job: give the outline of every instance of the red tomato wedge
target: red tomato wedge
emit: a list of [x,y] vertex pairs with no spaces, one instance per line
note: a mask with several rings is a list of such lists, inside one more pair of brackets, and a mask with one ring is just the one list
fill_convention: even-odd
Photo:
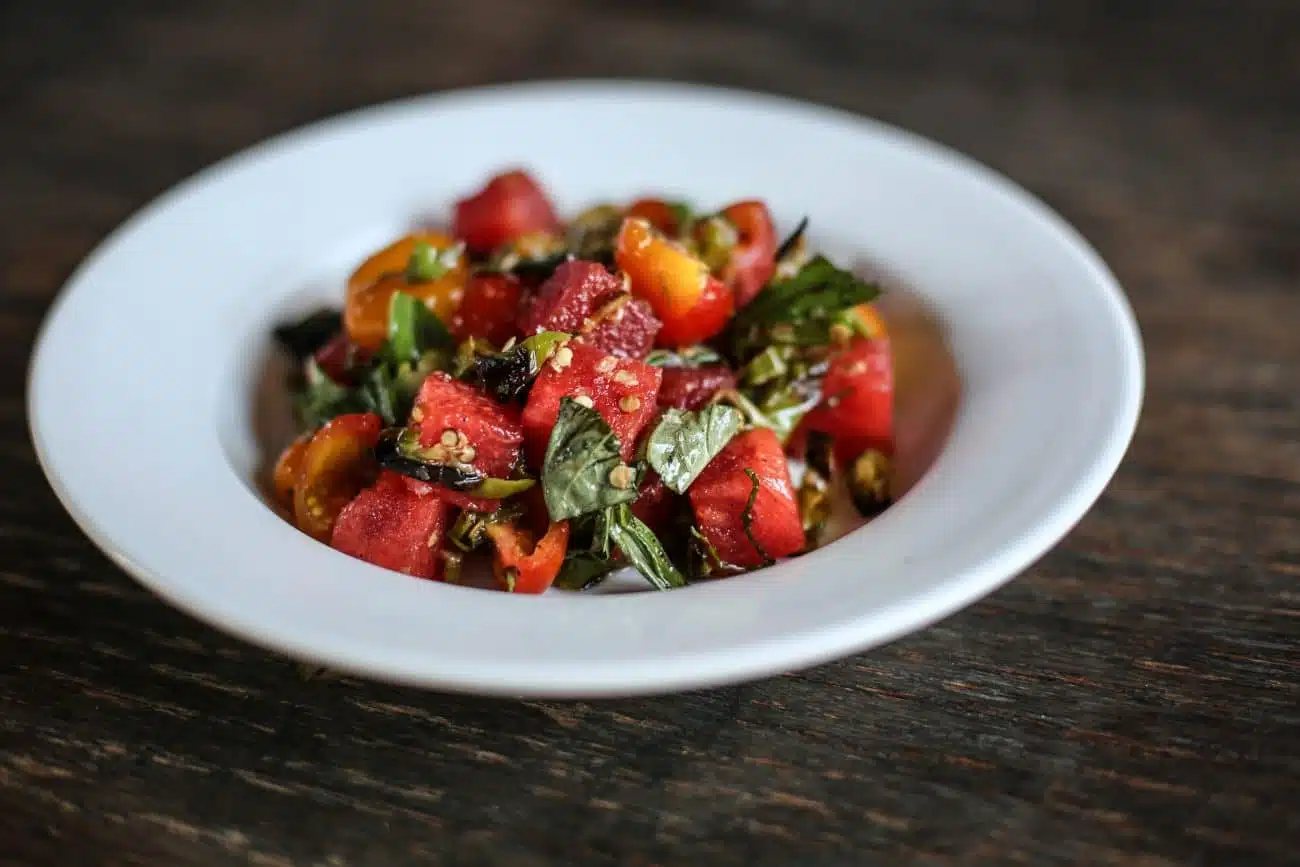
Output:
[[642,218],[624,219],[615,243],[615,262],[630,280],[632,293],[648,302],[663,326],[656,338],[657,345],[675,347],[703,342],[721,332],[734,312],[733,294],[730,287],[710,275],[707,266],[680,245],[670,241]]
[[[759,428],[739,434],[710,463],[690,487],[688,494],[699,530],[714,547],[723,561],[745,567],[757,567],[765,564],[764,554],[773,559],[790,555],[804,548],[805,540],[795,492],[781,444],[773,430]],[[747,471],[753,471],[759,486],[750,514],[751,519],[746,530],[744,514],[755,483]]]
[[293,491],[295,524],[303,531],[322,541],[328,541],[338,515],[345,505],[375,478],[377,468],[371,452],[378,439],[382,424],[380,416],[369,413],[340,415],[320,428],[303,451]]
[[870,446],[887,454],[892,454],[894,389],[893,367],[889,341],[885,338],[873,339],[864,338],[855,340],[833,358],[823,384],[823,402],[804,419],[809,428],[823,431],[835,438],[837,456],[852,458]]
[[766,205],[760,201],[752,200],[735,203],[723,210],[721,215],[736,227],[739,239],[721,276],[734,292],[736,307],[743,307],[756,295],[771,278],[776,269],[775,254],[778,242],[773,221]]
[[457,313],[453,318],[451,329],[457,340],[464,340],[470,337],[476,337],[488,340],[495,346],[501,346],[511,338],[518,336],[515,320],[524,295],[524,287],[518,279],[510,275],[496,274],[479,274],[471,277],[466,285],[464,295]]
[[494,524],[488,527],[487,532],[495,547],[494,572],[500,587],[508,592],[533,594],[542,593],[551,586],[562,567],[569,537],[569,522],[551,522],[546,534],[535,543],[529,530],[506,524]]
[[540,231],[551,232],[560,230],[560,223],[552,206],[540,185],[525,171],[513,170],[494,177],[480,192],[456,202],[452,232],[475,252],[486,252],[527,233]]

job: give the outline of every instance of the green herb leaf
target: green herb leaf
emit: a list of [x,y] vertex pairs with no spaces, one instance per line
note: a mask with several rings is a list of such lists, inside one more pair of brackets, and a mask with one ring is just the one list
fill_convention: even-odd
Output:
[[629,507],[625,504],[616,507],[616,515],[610,522],[612,540],[630,563],[657,589],[664,590],[684,586],[686,579],[672,563],[652,530],[632,514]]
[[321,370],[313,358],[308,358],[304,366],[304,386],[295,396],[294,407],[299,427],[303,430],[314,430],[338,415],[362,411],[369,408],[357,393],[335,382]]
[[739,359],[747,359],[754,348],[763,347],[775,342],[806,346],[831,343],[830,330],[839,312],[876,299],[880,289],[849,272],[838,268],[823,256],[817,256],[801,268],[793,277],[768,284],[732,321],[729,331],[733,351]]
[[774,256],[774,260],[779,262],[794,251],[802,242],[810,219],[805,215],[787,238],[783,240],[777,249]]
[[427,448],[420,445],[418,432],[410,428],[388,428],[381,433],[374,450],[377,461],[382,467],[420,481],[476,496],[493,499],[502,499],[529,489],[536,483],[533,479],[500,479],[489,477],[471,465],[450,460],[438,446]]
[[723,560],[714,546],[694,524],[689,527],[690,538],[687,551],[687,565],[688,573],[691,578],[702,578],[738,574],[747,570],[743,567]]
[[298,360],[306,359],[327,343],[342,330],[342,316],[340,311],[333,309],[321,309],[306,316],[296,322],[281,324],[273,329],[273,336],[288,353]]
[[685,492],[707,465],[731,440],[740,430],[745,420],[740,412],[732,407],[721,404],[713,404],[703,408],[698,413],[671,408],[664,412],[658,424],[647,440],[647,459],[651,467],[656,470],[668,488],[680,494]]
[[567,554],[553,585],[566,590],[577,591],[586,590],[600,583],[610,574],[620,568],[621,564],[588,551],[578,551]]
[[558,348],[570,339],[570,335],[562,332],[545,331],[530,337],[499,353],[480,355],[473,360],[464,376],[478,384],[499,402],[508,402],[524,396],[540,371],[542,366]]
[[440,278],[454,267],[464,247],[460,244],[441,250],[435,248],[426,242],[419,242],[413,248],[406,268],[405,275],[408,282],[431,282]]
[[501,523],[510,524],[523,515],[523,508],[516,503],[504,503],[493,512],[480,512],[467,509],[462,511],[448,533],[448,539],[456,548],[466,552],[476,549],[487,541],[487,530],[491,525]]
[[441,349],[446,350],[455,346],[455,340],[445,325],[424,303],[412,295],[400,291],[394,293],[390,301],[387,340],[381,355],[393,363],[416,363],[427,351]]
[[554,521],[564,520],[634,500],[638,493],[636,483],[623,488],[615,487],[610,480],[611,472],[622,465],[619,440],[599,413],[565,396],[561,399],[559,413],[551,434],[543,465],[542,484],[549,516]]
[[652,350],[645,358],[645,363],[654,366],[666,368],[674,367],[695,368],[725,363],[723,357],[710,347],[703,345],[698,345],[677,350],[661,349]]
[[577,215],[569,223],[566,234],[568,248],[577,258],[592,261],[599,261],[606,264],[612,262],[614,242],[623,220],[624,210],[614,205],[602,204],[587,209]]
[[753,510],[761,485],[759,478],[753,469],[746,467],[744,471],[750,478],[752,486],[745,506],[742,512],[742,523],[747,537],[763,561],[764,565],[770,566],[776,562],[765,550],[757,540],[752,531],[752,525],[754,518]]

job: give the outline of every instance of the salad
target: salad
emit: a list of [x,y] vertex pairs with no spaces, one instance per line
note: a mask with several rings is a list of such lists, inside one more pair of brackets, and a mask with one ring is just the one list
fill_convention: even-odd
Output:
[[272,473],[273,494],[298,529],[352,556],[414,577],[458,583],[470,558],[490,556],[497,586],[516,594],[591,588],[622,567],[631,567],[657,589],[754,570],[815,548],[822,541],[837,486],[846,486],[857,509],[868,519],[888,506],[893,417],[893,369],[888,337],[874,305],[879,289],[808,249],[805,219],[782,241],[762,200],[741,201],[712,212],[657,198],[594,206],[563,223],[540,185],[526,172],[512,169],[455,205],[449,232],[421,231],[395,240],[363,261],[347,280],[341,309],[323,309],[275,329],[277,341],[296,360],[289,386],[301,434],[281,453]]

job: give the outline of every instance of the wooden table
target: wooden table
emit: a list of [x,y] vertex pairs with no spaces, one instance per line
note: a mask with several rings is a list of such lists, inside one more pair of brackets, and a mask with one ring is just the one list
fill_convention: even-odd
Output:
[[[1295,864],[1300,843],[1300,587],[1300,270],[1300,10],[1287,2],[960,2],[952,0],[623,4],[594,2],[347,3],[312,0],[178,4],[124,1],[0,5],[0,280],[0,378],[0,865],[98,865],[703,864],[1238,865]],[[499,80],[595,74],[686,78],[783,92],[859,110],[947,142],[1002,170],[1059,209],[1096,243],[1132,296],[1148,344],[1148,400],[1133,451],[1097,508],[1054,552],[1006,589],[937,626],[868,654],[799,674],[702,694],[602,703],[520,702],[457,698],[349,680],[304,682],[292,664],[211,631],[163,605],[114,567],[79,533],[47,487],[29,445],[21,388],[37,322],[70,270],[116,224],[156,194],[225,153],[314,118],[399,95]]]

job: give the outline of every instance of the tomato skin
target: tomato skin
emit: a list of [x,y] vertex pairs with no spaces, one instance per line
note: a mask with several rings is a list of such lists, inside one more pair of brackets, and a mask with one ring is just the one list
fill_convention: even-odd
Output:
[[311,433],[303,433],[298,436],[283,450],[278,458],[273,471],[272,486],[277,502],[288,508],[293,508],[294,490],[305,453],[313,437]]
[[705,469],[690,487],[688,494],[699,530],[715,548],[723,560],[743,567],[759,567],[765,562],[744,528],[743,514],[754,484],[746,471],[751,469],[759,480],[759,490],[753,506],[750,532],[770,557],[780,559],[804,548],[805,540],[794,487],[780,441],[771,429],[758,428],[737,435]]
[[449,512],[448,506],[436,497],[421,497],[406,487],[402,476],[385,470],[373,486],[363,490],[342,509],[334,526],[330,539],[331,546],[349,555],[376,565],[419,578],[434,579],[440,571],[439,553],[445,546],[445,533]]
[[638,217],[647,221],[659,231],[669,236],[677,235],[682,228],[678,223],[677,215],[671,207],[663,200],[652,198],[643,198],[637,200],[630,205],[625,213],[626,217]]
[[[533,467],[540,467],[558,414],[562,397],[585,395],[591,399],[592,406],[604,419],[618,438],[624,461],[630,461],[635,450],[637,438],[658,412],[656,397],[661,379],[661,370],[636,360],[618,358],[579,341],[570,341],[566,346],[567,354],[560,350],[543,367],[532,386],[522,417],[527,454]],[[557,367],[562,355],[564,363]]]
[[737,228],[739,239],[722,274],[722,279],[733,289],[736,307],[745,307],[771,278],[776,270],[775,254],[778,242],[773,221],[766,205],[761,201],[749,200],[732,204],[720,213]]
[[328,540],[339,513],[375,476],[377,469],[371,451],[376,443],[382,426],[382,418],[370,412],[337,416],[316,431],[303,453],[294,487],[294,519],[298,528],[321,541]]
[[[495,547],[494,572],[501,589],[517,593],[540,594],[551,586],[562,566],[569,537],[569,521],[551,522],[546,534],[534,545],[531,532],[513,525],[495,524],[488,527],[487,532]],[[506,570],[514,570],[513,587],[507,578]]]
[[494,177],[477,193],[457,202],[454,211],[453,233],[476,252],[486,252],[529,232],[557,232],[561,227],[552,205],[539,184],[527,173],[521,170],[513,170]]
[[473,337],[486,339],[496,346],[500,346],[519,333],[515,321],[524,293],[524,288],[520,281],[513,276],[501,274],[480,274],[469,277],[458,312],[452,320],[451,330],[458,341]]
[[833,357],[823,383],[823,402],[804,418],[809,427],[832,435],[835,439],[837,457],[855,449],[854,456],[869,447],[892,455],[894,388],[893,363],[888,338],[858,338]]
[[721,331],[734,312],[733,294],[730,288],[710,275],[707,266],[679,245],[669,241],[643,218],[624,219],[615,243],[615,262],[630,280],[632,293],[648,302],[663,325],[656,338],[656,345],[674,347],[703,342]]
[[451,323],[461,304],[469,274],[467,257],[461,254],[453,267],[437,279],[429,281],[408,281],[405,272],[412,253],[418,244],[424,243],[438,250],[446,250],[455,245],[454,239],[439,233],[420,232],[403,237],[373,255],[359,266],[349,279],[346,293],[343,319],[346,333],[353,342],[367,350],[377,350],[387,338],[389,305],[393,294],[399,290],[419,299],[444,322]]
[[721,365],[713,365],[697,368],[663,368],[663,378],[657,400],[661,407],[671,407],[695,411],[703,407],[719,391],[736,387],[737,381],[735,375],[728,367]]

